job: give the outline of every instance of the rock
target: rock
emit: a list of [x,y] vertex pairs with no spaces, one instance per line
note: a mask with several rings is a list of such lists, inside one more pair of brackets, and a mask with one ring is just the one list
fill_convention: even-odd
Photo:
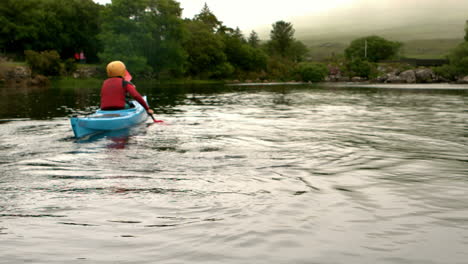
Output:
[[46,86],[50,83],[49,79],[45,76],[41,75],[38,75],[28,81],[28,85],[35,86]]
[[95,67],[81,67],[83,68],[79,68],[71,75],[75,78],[89,78],[95,76],[99,74],[98,69]]
[[347,82],[351,81],[350,77],[344,76],[342,76],[338,78],[337,81],[340,82]]
[[457,83],[462,84],[468,84],[468,76],[464,76],[466,77],[459,78],[457,81]]
[[419,83],[432,83],[436,78],[435,74],[434,73],[431,69],[423,68],[421,69],[417,69],[415,70],[416,80]]
[[387,75],[383,75],[379,76],[373,81],[377,82],[382,83],[386,81],[388,77]]
[[27,79],[31,77],[31,73],[28,67],[22,66],[17,66],[7,72],[6,74],[8,79],[17,80]]
[[387,73],[387,78],[385,82],[386,83],[403,83],[406,81],[399,76],[395,74],[397,73],[389,73],[388,75]]
[[353,82],[359,82],[366,81],[366,78],[365,78],[358,76],[354,76],[356,77],[352,77],[351,80]]
[[414,70],[408,70],[399,74],[399,77],[407,83],[416,83],[416,74]]

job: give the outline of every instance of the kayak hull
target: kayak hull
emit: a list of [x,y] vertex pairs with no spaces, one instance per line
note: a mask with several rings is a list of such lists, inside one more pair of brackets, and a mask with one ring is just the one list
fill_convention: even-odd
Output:
[[[94,113],[85,117],[76,117],[70,118],[71,125],[76,138],[80,138],[94,133],[118,130],[129,128],[147,120],[148,115],[143,107],[137,102],[133,101],[134,108],[118,110],[98,110]],[[145,101],[146,97],[144,97]]]

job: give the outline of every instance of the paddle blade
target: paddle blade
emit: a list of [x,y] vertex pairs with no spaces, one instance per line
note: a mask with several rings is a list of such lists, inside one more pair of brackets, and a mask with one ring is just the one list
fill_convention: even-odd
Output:
[[163,120],[159,120],[155,119],[153,115],[148,113],[150,117],[151,117],[155,124],[156,123],[164,123],[164,121]]
[[126,70],[124,78],[124,80],[129,82],[130,80],[131,82],[132,77],[130,73]]

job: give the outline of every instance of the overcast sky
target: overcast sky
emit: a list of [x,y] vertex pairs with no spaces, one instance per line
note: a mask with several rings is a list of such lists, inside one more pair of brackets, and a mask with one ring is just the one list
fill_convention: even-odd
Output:
[[[253,30],[262,31],[261,29],[270,28],[273,23],[280,20],[292,22],[297,29],[309,23],[325,23],[352,18],[373,18],[381,21],[406,19],[410,22],[414,16],[426,13],[431,17],[435,16],[439,18],[448,17],[457,12],[465,12],[468,20],[468,0],[177,0],[183,9],[183,17],[191,18],[201,10],[206,1],[210,9],[226,26],[234,28],[239,27],[246,34]],[[109,0],[93,0],[102,4],[112,2]],[[303,22],[303,25],[295,24]]]

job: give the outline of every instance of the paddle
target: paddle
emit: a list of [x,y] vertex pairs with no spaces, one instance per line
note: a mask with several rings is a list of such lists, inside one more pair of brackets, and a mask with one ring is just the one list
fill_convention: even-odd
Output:
[[[130,82],[132,78],[131,74],[126,70],[124,78],[124,80]],[[165,121],[161,120],[156,120],[153,115],[154,114],[151,114],[147,112],[147,114],[151,117],[155,124],[156,123],[162,123]]]

